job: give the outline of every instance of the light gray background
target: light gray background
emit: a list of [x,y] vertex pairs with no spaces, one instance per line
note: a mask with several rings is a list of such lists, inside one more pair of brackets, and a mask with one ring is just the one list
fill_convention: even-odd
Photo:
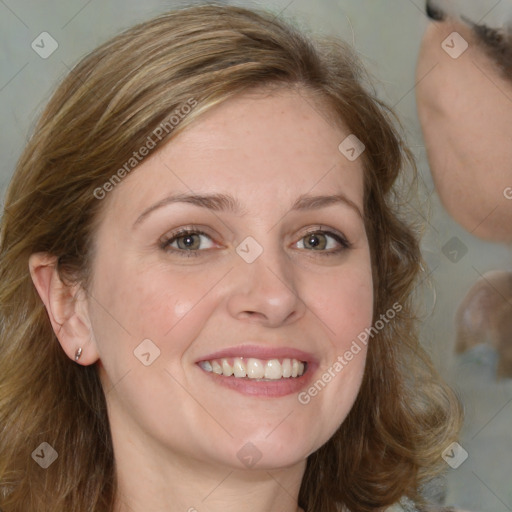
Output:
[[[375,78],[380,97],[395,108],[408,134],[408,141],[417,159],[422,179],[421,198],[430,202],[430,212],[426,218],[426,233],[423,243],[424,253],[431,270],[431,289],[424,292],[426,315],[422,328],[422,337],[440,371],[459,390],[467,409],[467,422],[460,442],[470,457],[457,469],[448,468],[448,502],[473,511],[504,512],[512,510],[512,383],[509,379],[496,384],[486,362],[493,355],[483,354],[481,358],[454,358],[454,314],[458,304],[473,282],[489,269],[511,269],[512,253],[510,247],[480,241],[460,228],[446,215],[433,188],[415,108],[415,64],[422,33],[428,22],[421,0],[271,0],[259,2],[226,2],[246,6],[264,7],[292,18],[313,32],[339,36],[351,42]],[[0,184],[2,195],[32,126],[55,86],[82,56],[121,30],[184,3],[180,2],[149,0],[141,2],[133,0],[50,0],[43,2],[23,0],[0,0],[0,110],[2,121]],[[42,59],[31,48],[32,41],[43,31],[50,33],[60,46],[48,59]],[[454,235],[468,247],[468,253],[457,263],[449,262],[440,249]]]

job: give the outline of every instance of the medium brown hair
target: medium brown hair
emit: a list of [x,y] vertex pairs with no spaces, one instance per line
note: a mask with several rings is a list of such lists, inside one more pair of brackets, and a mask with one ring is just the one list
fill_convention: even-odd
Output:
[[[371,251],[374,288],[374,321],[398,302],[402,309],[370,340],[362,386],[352,410],[333,437],[308,459],[298,501],[307,512],[337,512],[345,507],[354,512],[376,511],[395,502],[404,494],[416,500],[419,486],[443,468],[442,451],[456,436],[461,416],[457,400],[439,378],[417,339],[411,296],[419,276],[421,260],[416,234],[400,215],[397,178],[412,162],[393,123],[393,117],[368,86],[365,74],[349,47],[335,39],[311,40],[291,25],[261,11],[212,4],[178,9],[127,30],[85,57],[69,74],[52,97],[20,159],[6,197],[0,242],[0,507],[5,512],[67,512],[112,511],[116,495],[115,465],[105,400],[96,367],[75,365],[62,351],[27,269],[30,254],[43,251],[57,256],[60,276],[87,286],[98,220],[108,198],[99,201],[94,195],[172,113],[193,98],[197,105],[160,142],[157,149],[212,107],[246,90],[275,86],[297,88],[313,99],[330,122],[344,125],[366,145],[361,157],[364,169],[364,217]],[[60,454],[58,460],[44,472],[31,458],[32,451],[45,440]]]

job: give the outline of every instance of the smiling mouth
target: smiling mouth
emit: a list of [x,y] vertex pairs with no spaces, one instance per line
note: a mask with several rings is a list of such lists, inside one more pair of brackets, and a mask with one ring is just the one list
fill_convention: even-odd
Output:
[[200,361],[198,364],[204,371],[222,376],[248,380],[247,379],[263,381],[273,381],[283,379],[292,379],[303,376],[307,369],[307,363],[293,358],[272,359],[266,360],[254,358],[236,357]]

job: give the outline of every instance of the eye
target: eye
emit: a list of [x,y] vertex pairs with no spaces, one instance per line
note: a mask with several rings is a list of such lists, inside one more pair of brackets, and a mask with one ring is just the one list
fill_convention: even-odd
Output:
[[170,235],[162,240],[161,247],[166,250],[179,254],[188,256],[191,255],[197,255],[197,251],[201,251],[215,247],[214,243],[210,236],[203,232],[198,230],[183,229]]
[[333,253],[338,253],[350,247],[349,242],[341,235],[329,231],[317,230],[308,233],[297,242],[296,247],[300,249],[306,249],[314,251],[318,251],[332,254]]

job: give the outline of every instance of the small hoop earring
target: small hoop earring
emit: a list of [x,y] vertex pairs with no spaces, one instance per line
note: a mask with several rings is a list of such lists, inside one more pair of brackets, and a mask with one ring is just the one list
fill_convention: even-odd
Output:
[[83,348],[79,347],[76,352],[75,355],[75,361],[78,361],[80,358],[82,354],[82,349]]

